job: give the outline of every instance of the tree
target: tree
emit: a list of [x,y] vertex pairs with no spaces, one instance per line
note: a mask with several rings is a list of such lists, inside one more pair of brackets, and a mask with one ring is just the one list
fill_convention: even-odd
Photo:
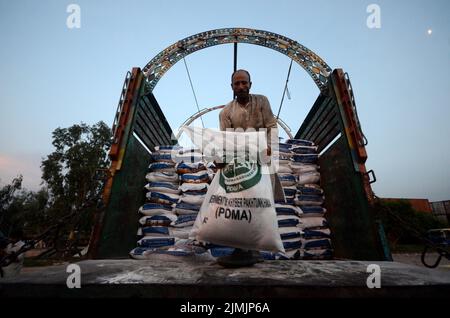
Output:
[[102,121],[90,126],[83,123],[66,128],[57,128],[52,133],[55,150],[44,159],[41,164],[42,178],[49,191],[50,214],[55,218],[60,218],[74,211],[78,211],[82,216],[81,230],[88,235],[92,224],[92,208],[88,208],[101,201],[103,181],[94,179],[97,169],[107,169],[110,163],[107,154],[111,144],[111,132],[109,127]]
[[22,185],[23,177],[24,176],[20,175],[18,177],[13,179],[11,184],[6,185],[0,189],[0,231],[8,233],[10,232],[12,225],[9,219],[10,216],[9,209],[14,200],[16,192],[21,189]]
[[445,225],[428,212],[419,212],[414,210],[409,202],[405,201],[394,202],[380,201],[378,204],[377,209],[384,225],[387,237],[394,249],[396,248],[397,244],[421,244],[422,242],[420,238],[423,238],[428,230],[435,228],[443,228]]
[[11,202],[13,200],[14,194],[16,191],[21,189],[22,181],[23,181],[23,177],[24,176],[20,175],[18,177],[13,179],[11,184],[6,185],[1,189],[0,190],[0,207],[1,211],[4,211],[8,206]]
[[4,211],[4,217],[1,224],[1,228],[7,232],[11,232],[15,229],[19,229],[23,230],[26,236],[30,238],[43,232],[51,220],[51,218],[48,214],[48,192],[46,188],[43,188],[36,192],[23,189],[16,192],[10,202],[10,203]]

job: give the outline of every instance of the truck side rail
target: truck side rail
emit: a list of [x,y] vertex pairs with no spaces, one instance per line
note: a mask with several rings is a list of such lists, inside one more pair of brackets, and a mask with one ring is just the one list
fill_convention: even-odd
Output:
[[107,178],[103,195],[104,209],[97,217],[90,243],[89,254],[91,258],[120,258],[127,257],[129,252],[136,244],[136,233],[138,221],[138,209],[145,200],[145,173],[151,160],[150,154],[156,145],[167,144],[172,144],[172,131],[152,92],[146,93],[144,76],[140,68],[132,68],[131,77],[127,75],[124,86],[125,91],[121,95],[127,96],[119,108],[120,116],[116,115],[114,129],[115,134],[114,139],[115,143],[110,151],[111,165]]
[[385,241],[381,230],[375,220],[371,206],[373,196],[368,175],[365,166],[367,155],[364,148],[365,142],[357,138],[362,138],[360,125],[355,112],[354,97],[350,92],[351,86],[348,78],[341,69],[336,69],[331,73],[328,83],[328,91],[321,93],[317,99],[297,133],[296,138],[311,140],[318,144],[321,184],[325,194],[325,207],[327,211],[327,219],[330,225],[335,258],[343,258],[365,260],[387,260]]

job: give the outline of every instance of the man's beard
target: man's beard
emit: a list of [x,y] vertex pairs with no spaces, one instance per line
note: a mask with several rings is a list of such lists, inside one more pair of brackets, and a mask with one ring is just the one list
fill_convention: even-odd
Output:
[[244,99],[248,98],[249,95],[249,91],[248,90],[246,91],[237,92],[236,94],[236,97],[240,99]]

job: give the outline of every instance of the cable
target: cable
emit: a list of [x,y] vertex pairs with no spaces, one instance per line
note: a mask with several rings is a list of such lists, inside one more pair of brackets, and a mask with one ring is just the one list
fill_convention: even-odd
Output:
[[[194,89],[190,75],[187,64],[184,57],[183,56],[183,60],[188,76],[189,80],[194,97],[196,103],[197,109],[200,113],[200,111],[198,103]],[[202,117],[200,117],[202,124],[203,128],[205,128],[205,126]]]
[[282,98],[277,115],[277,120],[279,117],[279,116],[283,103],[285,94],[286,94],[288,82],[289,80],[291,69],[293,61],[293,59],[292,58],[290,64],[286,81],[283,93]]

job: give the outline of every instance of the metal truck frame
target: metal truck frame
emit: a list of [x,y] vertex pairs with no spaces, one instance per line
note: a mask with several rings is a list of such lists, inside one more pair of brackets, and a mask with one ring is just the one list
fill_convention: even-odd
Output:
[[158,145],[175,143],[171,129],[152,91],[159,80],[170,67],[185,56],[203,48],[226,43],[247,43],[268,47],[288,56],[306,70],[320,90],[320,94],[294,137],[314,141],[318,146],[321,177],[321,185],[324,190],[326,215],[331,231],[335,259],[376,260],[392,260],[381,222],[377,218],[372,206],[374,199],[371,185],[376,179],[372,170],[367,171],[365,165],[367,159],[366,142],[358,117],[350,79],[342,69],[331,69],[322,59],[309,49],[286,37],[266,31],[238,28],[228,28],[203,32],[181,40],[162,51],[143,68],[134,68],[126,75],[113,126],[113,144],[109,154],[112,162],[108,173],[103,196],[104,209],[97,219],[91,239],[89,253],[91,258],[127,258],[130,250],[135,247],[139,208],[145,201],[145,173],[151,160],[149,154]]

